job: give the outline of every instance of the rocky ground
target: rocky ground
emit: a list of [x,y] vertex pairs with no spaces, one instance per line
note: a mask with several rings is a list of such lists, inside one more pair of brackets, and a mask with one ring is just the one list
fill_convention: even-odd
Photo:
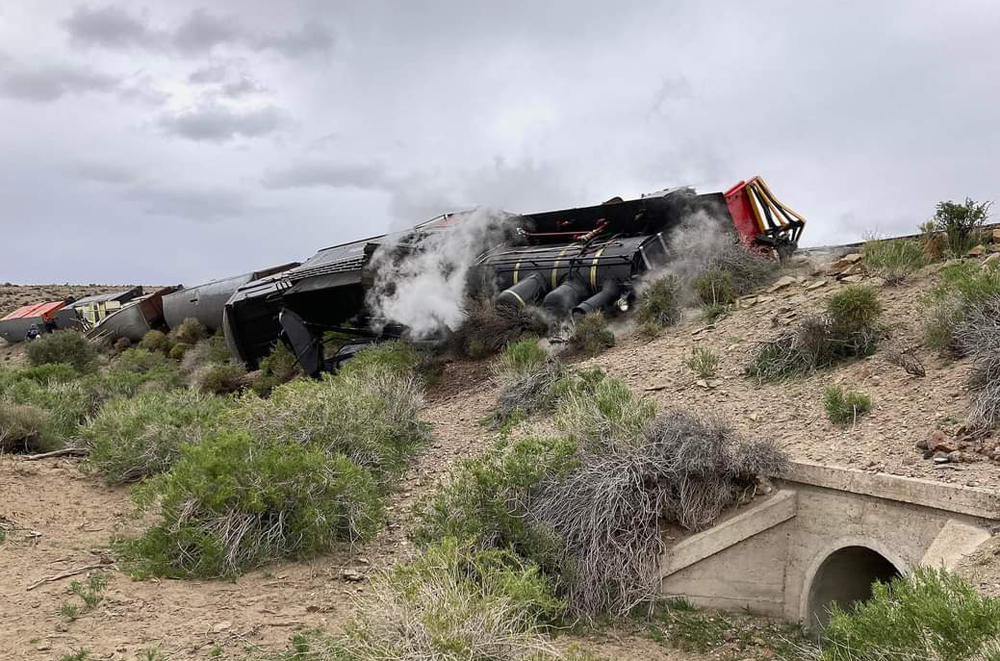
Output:
[[[406,477],[390,508],[388,528],[371,544],[307,561],[282,563],[229,582],[132,580],[107,563],[112,541],[140,529],[127,490],[108,487],[81,472],[75,459],[29,461],[17,456],[0,457],[0,528],[7,536],[0,546],[0,622],[0,648],[12,658],[49,659],[82,647],[92,650],[94,659],[134,659],[143,648],[159,647],[172,660],[210,658],[217,650],[230,656],[283,647],[295,632],[316,628],[335,629],[351,612],[353,598],[364,595],[368,576],[407,555],[411,506],[433,488],[460,458],[478,453],[490,440],[492,434],[477,422],[489,412],[496,395],[485,363],[450,363],[441,384],[430,394],[423,416],[433,427],[433,442]],[[844,283],[809,261],[794,263],[783,286],[742,301],[739,309],[709,325],[693,318],[651,340],[620,327],[617,347],[582,364],[600,367],[664,406],[678,406],[721,414],[748,436],[775,438],[795,458],[966,485],[1000,487],[1000,464],[971,448],[959,449],[946,464],[927,459],[915,445],[938,431],[952,444],[967,412],[966,362],[943,359],[920,345],[922,298],[937,270],[930,266],[902,287],[880,289],[892,345],[911,350],[925,367],[925,377],[912,376],[886,360],[886,352],[804,378],[760,386],[741,375],[753,346],[817,310]],[[580,646],[611,658],[658,659],[742,658],[725,648],[705,657],[674,651],[639,632],[612,631],[586,637],[559,636],[558,647]],[[68,571],[94,565],[112,570],[105,598],[96,609],[71,622],[59,614],[60,605],[79,601],[68,588],[75,576],[38,583]],[[829,423],[822,408],[822,390],[832,382],[862,389],[876,401],[873,411],[852,425]],[[1000,595],[1000,545],[992,543],[964,563],[961,570],[983,590]],[[28,301],[97,292],[87,288],[0,288],[0,310]],[[709,347],[723,357],[718,376],[701,381],[682,363],[694,347]],[[0,343],[0,365],[19,362],[23,348]]]

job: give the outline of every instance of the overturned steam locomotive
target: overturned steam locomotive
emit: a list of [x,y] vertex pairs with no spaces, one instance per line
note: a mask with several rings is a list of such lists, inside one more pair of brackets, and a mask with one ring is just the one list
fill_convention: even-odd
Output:
[[[729,224],[744,244],[782,259],[796,248],[805,220],[773,197],[762,178],[742,181],[727,192],[697,195],[689,188],[670,189],[632,200],[616,198],[595,206],[507,217],[504,239],[483,248],[475,263],[494,288],[496,303],[518,306],[538,304],[556,317],[597,311],[626,312],[632,302],[634,285],[644,273],[665,266],[670,258],[670,236],[683,222],[702,217]],[[401,337],[408,329],[390,319],[377,319],[368,303],[378,276],[379,260],[373,258],[381,248],[392,249],[397,258],[405,259],[407,252],[418,253],[429,237],[459,230],[463,222],[469,222],[470,213],[445,214],[402,233],[380,236],[323,249],[299,266],[239,285],[225,304],[221,324],[233,355],[252,369],[268,354],[279,338],[290,345],[307,373],[316,374],[340,360],[354,348],[374,339]],[[330,361],[324,358],[323,335],[332,330],[358,339]]]

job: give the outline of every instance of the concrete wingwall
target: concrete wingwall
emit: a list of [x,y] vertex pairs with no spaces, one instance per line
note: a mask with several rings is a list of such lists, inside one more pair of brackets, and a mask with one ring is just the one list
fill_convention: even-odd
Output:
[[745,608],[813,626],[825,624],[825,612],[834,601],[843,605],[870,593],[871,582],[907,572],[915,564],[951,567],[991,537],[993,528],[1000,519],[1000,495],[994,492],[927,481],[796,462],[776,483],[776,491],[709,529],[680,541],[662,558],[661,591],[666,596],[685,596],[698,606],[716,608]]

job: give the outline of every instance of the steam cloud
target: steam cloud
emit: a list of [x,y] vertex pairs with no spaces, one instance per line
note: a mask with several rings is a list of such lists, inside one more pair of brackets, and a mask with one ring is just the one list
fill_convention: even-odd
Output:
[[513,216],[493,209],[480,208],[473,211],[457,215],[450,225],[441,230],[435,230],[425,236],[410,250],[403,245],[412,235],[401,235],[379,247],[372,257],[371,265],[376,275],[374,285],[368,295],[367,304],[376,320],[376,328],[390,322],[404,325],[413,339],[424,339],[436,336],[447,330],[456,330],[463,321],[463,302],[471,269],[477,260],[486,250],[503,242],[511,233]]

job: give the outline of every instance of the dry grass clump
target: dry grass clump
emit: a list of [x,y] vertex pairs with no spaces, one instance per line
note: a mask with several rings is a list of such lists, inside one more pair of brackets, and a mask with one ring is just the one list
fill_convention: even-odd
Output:
[[915,272],[929,263],[924,245],[919,239],[869,239],[862,247],[862,264],[865,270],[870,274],[880,278],[886,286],[897,286],[904,282]]
[[659,593],[659,563],[665,549],[663,524],[672,521],[694,531],[705,528],[755,484],[756,476],[780,473],[787,461],[784,455],[772,442],[746,442],[720,420],[699,417],[678,409],[669,409],[656,418],[639,437],[627,442],[595,444],[588,438],[577,467],[564,479],[543,483],[528,505],[529,517],[561,540],[559,563],[570,571],[564,578],[568,603],[574,611],[591,615],[601,613],[626,614],[639,604],[652,602]]
[[219,418],[229,405],[226,399],[205,396],[193,391],[175,390],[170,392],[152,391],[112,400],[103,405],[99,411],[81,430],[82,443],[90,450],[86,465],[101,474],[110,485],[137,481],[168,470],[176,459],[183,444],[195,444],[201,441],[202,437],[217,426]]
[[576,351],[588,356],[594,356],[609,348],[614,347],[616,342],[614,333],[608,327],[607,321],[602,312],[597,311],[574,317],[573,322],[573,330],[569,340],[570,346]]
[[170,335],[174,342],[191,346],[202,340],[206,339],[210,336],[207,330],[196,318],[186,318],[175,328],[171,330]]
[[341,542],[356,542],[370,537],[377,530],[382,514],[382,502],[372,473],[357,466],[345,456],[296,443],[261,442],[245,431],[231,431],[210,435],[195,445],[184,445],[171,470],[144,484],[136,494],[141,509],[158,513],[159,521],[138,539],[122,544],[122,553],[136,572],[178,577],[230,577],[280,558],[300,556],[326,551]]
[[325,657],[353,661],[382,661],[388,659],[432,660],[490,659],[543,661],[557,656],[544,635],[544,626],[561,608],[561,602],[554,596],[551,586],[532,564],[507,551],[479,549],[448,540],[428,549],[420,556],[377,577],[344,633],[325,643]]
[[46,433],[49,423],[49,415],[45,410],[36,406],[17,404],[8,401],[0,400],[0,453],[15,452],[36,452],[43,446]]
[[969,426],[977,431],[988,432],[1000,424],[1000,295],[973,306],[963,315],[963,319],[956,327],[953,334],[956,347],[963,355],[971,356],[972,364],[969,379],[969,387],[973,394],[972,405],[969,416]]
[[97,370],[98,362],[98,351],[81,333],[69,330],[61,330],[43,335],[29,343],[27,347],[27,355],[29,363],[33,366],[39,366],[49,364],[69,364],[81,374],[91,373]]
[[653,280],[640,290],[637,308],[635,313],[636,319],[645,334],[654,335],[664,328],[675,324],[681,319],[680,283],[678,279],[670,274]]
[[700,378],[704,379],[713,377],[717,372],[718,367],[721,360],[719,356],[710,349],[702,347],[693,348],[690,356],[684,360],[684,364],[696,374]]
[[575,383],[570,383],[557,395],[558,401],[554,419],[556,427],[571,440],[584,443],[593,448],[612,447],[619,444],[629,444],[641,435],[645,426],[655,416],[655,404],[649,398],[637,395],[629,389],[622,380],[602,376],[598,379],[585,377]]
[[254,391],[263,396],[267,396],[277,386],[290,381],[301,373],[300,369],[293,353],[284,343],[278,341],[269,355],[260,361],[260,376],[253,384]]
[[166,356],[169,352],[173,343],[167,334],[157,330],[151,330],[145,334],[138,344],[138,347],[151,352],[161,353]]
[[185,352],[181,362],[181,370],[187,374],[193,373],[200,367],[207,364],[220,364],[230,361],[231,355],[223,336],[215,335],[209,338],[199,341]]
[[475,359],[480,359],[498,352],[511,343],[516,341],[525,334],[543,335],[547,330],[547,323],[539,311],[531,307],[521,308],[505,305],[497,305],[489,298],[473,298],[466,301],[464,308],[464,318],[461,326],[450,335],[448,343],[457,354]]
[[955,332],[970,310],[1000,296],[1000,269],[995,265],[982,265],[973,261],[964,261],[944,266],[939,273],[940,281],[931,291],[926,301],[929,311],[924,321],[924,334],[926,343],[939,351],[959,356],[963,355],[962,348],[956,340]]
[[729,275],[729,280],[736,296],[742,296],[758,289],[771,281],[779,268],[779,264],[774,260],[763,256],[749,249],[737,239],[720,249],[714,251],[706,268],[710,270],[717,270]]
[[500,425],[529,416],[537,412],[550,409],[555,403],[554,385],[566,376],[566,370],[559,361],[546,361],[500,381],[501,388],[493,415],[494,424]]
[[190,377],[193,384],[200,392],[218,395],[234,393],[246,389],[246,372],[242,367],[229,363],[217,363],[200,366]]
[[851,285],[844,288],[828,300],[826,314],[804,318],[797,329],[783,332],[773,339],[762,343],[756,348],[745,371],[760,382],[772,381],[812,372],[850,358],[871,355],[885,335],[885,330],[878,322],[882,309],[875,289],[869,286]]
[[863,392],[844,388],[837,385],[830,385],[824,391],[823,402],[828,418],[833,422],[839,424],[855,423],[857,419],[869,411],[873,404],[871,398]]
[[706,306],[729,305],[736,301],[738,294],[732,273],[718,268],[710,268],[701,273],[693,279],[692,286],[700,301]]

